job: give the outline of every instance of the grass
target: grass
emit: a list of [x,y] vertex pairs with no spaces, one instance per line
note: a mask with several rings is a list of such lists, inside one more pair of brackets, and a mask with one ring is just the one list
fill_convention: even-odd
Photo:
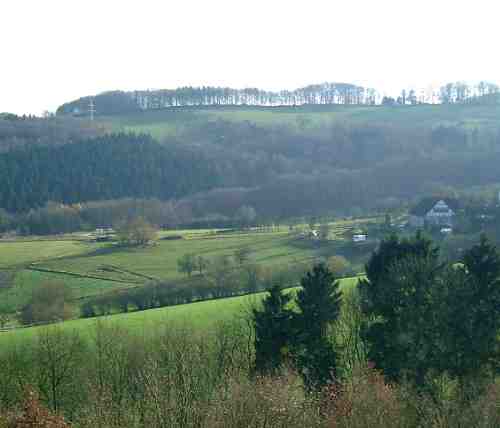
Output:
[[[362,221],[340,221],[332,224],[331,237],[334,240],[327,244],[318,245],[308,240],[297,241],[294,237],[290,236],[284,227],[276,231],[263,233],[255,232],[237,232],[225,234],[215,234],[213,230],[173,232],[182,235],[185,239],[177,240],[159,240],[155,247],[145,248],[117,249],[111,252],[104,252],[100,254],[52,260],[40,263],[39,266],[54,270],[75,272],[84,275],[100,276],[108,278],[135,282],[141,279],[138,275],[143,275],[162,280],[179,280],[185,277],[177,271],[177,260],[185,254],[195,254],[210,259],[223,255],[232,256],[237,248],[248,247],[252,250],[251,257],[252,261],[264,266],[286,265],[297,261],[310,259],[320,256],[327,256],[333,254],[339,241],[343,241],[345,232],[361,223],[365,223],[372,220],[366,219]],[[108,265],[116,269],[112,271],[103,271]]]
[[25,269],[17,272],[12,286],[0,292],[0,311],[10,312],[23,306],[29,302],[31,298],[33,290],[41,284],[48,282],[57,282],[62,284],[70,290],[72,296],[76,299],[80,299],[116,290],[135,286],[135,284],[126,284],[88,278],[82,278],[36,271]]
[[[57,270],[68,271],[88,275],[106,276],[111,279],[137,280],[139,276],[117,272],[121,269],[163,280],[178,280],[183,278],[182,274],[177,271],[177,260],[183,255],[189,253],[203,256],[209,259],[222,255],[232,255],[236,249],[245,246],[252,248],[254,262],[265,265],[286,264],[299,259],[312,258],[316,252],[313,248],[299,248],[294,246],[289,236],[283,232],[260,234],[256,233],[244,234],[231,234],[219,236],[208,236],[192,237],[180,240],[160,240],[154,247],[144,248],[119,249],[108,253],[48,261],[40,264],[41,267]],[[103,272],[102,268],[110,265],[115,267],[118,271]]]
[[82,254],[89,251],[89,245],[83,242],[78,241],[56,240],[49,241],[47,240],[34,240],[29,241],[0,242],[0,269],[12,267],[64,256]]
[[168,109],[101,118],[103,125],[114,131],[149,133],[159,139],[180,135],[194,126],[219,119],[237,122],[248,121],[261,125],[279,124],[297,128],[313,128],[333,122],[366,123],[370,124],[389,123],[413,127],[418,126],[460,125],[466,128],[499,128],[500,105],[425,105],[398,107],[374,106],[349,106],[333,105],[331,106],[262,107],[229,106],[225,107],[192,107]]
[[[252,295],[221,299],[149,310],[89,319],[79,319],[58,324],[65,330],[81,332],[83,334],[90,332],[97,322],[116,323],[128,330],[137,332],[150,330],[161,323],[188,325],[198,330],[209,330],[215,328],[219,322],[232,321],[245,314],[246,310],[253,305],[257,305],[267,293],[260,293]],[[33,327],[0,333],[0,344],[18,340],[28,340],[32,338],[42,329],[47,327]],[[352,289],[357,283],[358,277],[340,279],[341,290]],[[291,292],[297,290],[292,288]]]
[[[280,267],[320,257],[327,257],[337,253],[344,242],[344,235],[348,230],[375,219],[365,219],[352,221],[339,221],[332,224],[330,237],[331,241],[322,244],[306,239],[299,240],[289,234],[286,227],[278,228],[271,232],[241,232],[219,233],[210,229],[159,232],[160,238],[155,246],[143,248],[120,248],[111,243],[99,244],[79,240],[72,241],[70,236],[57,240],[49,240],[33,239],[29,241],[0,243],[0,266],[15,272],[13,278],[7,286],[0,284],[0,312],[14,313],[29,301],[35,288],[45,282],[58,282],[69,288],[75,301],[144,285],[153,279],[178,282],[187,280],[185,276],[177,271],[177,260],[185,254],[200,255],[210,260],[223,255],[231,256],[239,248],[248,246],[251,250],[250,261],[264,267]],[[175,240],[160,239],[171,235],[182,235],[183,239]],[[33,270],[33,268],[47,270],[43,272]]]

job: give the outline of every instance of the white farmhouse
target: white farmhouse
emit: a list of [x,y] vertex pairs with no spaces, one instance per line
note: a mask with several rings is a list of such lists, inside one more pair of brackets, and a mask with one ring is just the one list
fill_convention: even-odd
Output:
[[425,225],[436,226],[445,226],[449,227],[453,226],[458,207],[458,203],[456,200],[449,198],[428,198],[424,199],[410,211],[410,217],[409,222],[412,227],[424,227]]

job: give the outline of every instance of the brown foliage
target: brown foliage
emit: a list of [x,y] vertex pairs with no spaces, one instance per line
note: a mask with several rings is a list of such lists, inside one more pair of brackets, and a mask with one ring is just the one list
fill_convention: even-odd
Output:
[[145,246],[153,242],[157,239],[157,230],[142,217],[136,217],[138,218],[131,219],[123,224],[118,226],[118,236],[119,240],[123,245],[134,246]]
[[491,428],[496,428],[500,427],[500,381],[497,380],[496,383],[489,384],[483,393],[471,400],[470,396],[464,399],[464,390],[459,390],[451,397],[442,401],[439,406],[432,406],[432,403],[427,403],[426,407],[422,413],[426,413],[426,418],[429,422],[428,425],[434,428],[454,428],[458,427]]
[[318,406],[313,398],[305,396],[301,384],[300,378],[293,374],[276,378],[264,377],[258,378],[253,381],[233,379],[225,390],[220,391],[211,404],[206,417],[205,424],[213,428],[234,427],[281,427],[285,428],[300,427],[314,427],[321,426],[321,420]]
[[331,428],[356,427],[377,428],[415,426],[413,415],[406,410],[400,398],[398,389],[386,383],[382,375],[373,369],[363,369],[355,373],[351,381],[341,385],[333,385],[326,390],[327,398],[327,403],[325,411]]
[[21,414],[13,417],[8,421],[6,427],[9,428],[69,428],[69,426],[61,416],[51,414],[47,409],[40,404],[37,393],[31,388],[27,388],[25,402],[24,400],[23,410]]

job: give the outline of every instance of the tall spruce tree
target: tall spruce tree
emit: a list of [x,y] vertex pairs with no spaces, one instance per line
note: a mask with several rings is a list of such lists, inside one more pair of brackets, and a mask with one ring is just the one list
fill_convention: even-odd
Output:
[[496,366],[500,370],[500,342],[498,338],[500,331],[500,256],[496,248],[488,242],[487,238],[483,235],[479,243],[467,251],[463,258],[463,267],[457,267],[456,281],[450,286],[447,307],[449,313],[447,351],[446,359],[450,372],[456,376],[464,378],[469,377],[476,377],[483,368]]
[[262,309],[253,309],[252,313],[255,332],[255,372],[262,374],[275,374],[285,362],[289,351],[289,347],[292,335],[292,311],[287,307],[291,299],[290,295],[285,293],[278,285],[274,285],[268,290],[269,294],[264,300]]
[[394,237],[383,242],[380,247],[372,256],[367,266],[367,279],[360,281],[360,288],[364,301],[363,308],[368,320],[364,327],[364,334],[369,344],[369,359],[391,379],[398,380],[404,377],[412,381],[418,386],[423,386],[428,377],[446,373],[464,382],[471,378],[475,380],[483,373],[492,373],[500,368],[500,344],[498,337],[500,330],[500,257],[495,247],[483,236],[480,242],[465,253],[462,265],[442,265],[438,257],[438,251],[429,240],[418,235],[412,240],[400,240]]
[[314,266],[311,272],[306,273],[301,282],[302,287],[297,296],[297,306],[299,311],[294,318],[295,333],[294,338],[294,346],[298,368],[303,378],[305,386],[309,389],[316,388],[335,380],[337,370],[336,366],[337,354],[328,333],[329,326],[336,321],[340,313],[341,299],[341,293],[339,289],[339,282],[335,279],[334,274],[322,263]]
[[442,322],[441,313],[437,308],[442,303],[443,287],[440,281],[440,274],[444,267],[439,262],[439,249],[433,246],[431,241],[418,234],[414,238],[401,240],[394,235],[382,242],[378,250],[373,253],[366,267],[367,279],[360,280],[359,287],[366,321],[363,327],[363,334],[369,345],[368,358],[390,378],[396,381],[405,375],[417,384],[423,384],[426,375],[438,365],[440,342],[439,333]]

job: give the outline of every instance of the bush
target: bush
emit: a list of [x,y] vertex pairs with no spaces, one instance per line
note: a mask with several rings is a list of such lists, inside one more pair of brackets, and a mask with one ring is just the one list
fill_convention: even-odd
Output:
[[71,294],[64,284],[56,282],[47,282],[42,284],[34,290],[30,302],[22,308],[20,316],[22,323],[29,324],[43,322],[52,322],[62,320],[66,320],[72,317],[72,307],[69,302],[71,301]]
[[326,389],[328,403],[329,421],[329,427],[333,428],[356,427],[376,428],[401,427],[415,427],[417,416],[412,409],[407,408],[401,397],[399,389],[386,383],[382,375],[376,371],[368,368],[363,368],[354,373],[351,379],[339,386],[332,386]]
[[[38,394],[31,388],[27,388],[25,401],[23,406],[23,410],[21,414],[13,417],[3,426],[10,428],[69,428],[69,426],[62,417],[51,414],[48,410],[41,405],[38,398]],[[2,422],[0,418],[0,427],[2,427]]]
[[322,426],[322,422],[318,406],[313,397],[305,396],[300,386],[300,381],[295,374],[289,372],[287,376],[273,377],[260,377],[252,381],[245,379],[232,379],[227,389],[218,391],[215,400],[211,403],[204,426],[216,428],[235,427],[270,427],[297,428]]
[[126,222],[118,226],[118,235],[120,243],[129,246],[144,246],[156,240],[157,236],[157,230],[142,217],[137,217]]
[[351,263],[344,257],[340,255],[336,255],[329,258],[327,262],[328,267],[337,277],[341,277],[347,275],[351,268]]

